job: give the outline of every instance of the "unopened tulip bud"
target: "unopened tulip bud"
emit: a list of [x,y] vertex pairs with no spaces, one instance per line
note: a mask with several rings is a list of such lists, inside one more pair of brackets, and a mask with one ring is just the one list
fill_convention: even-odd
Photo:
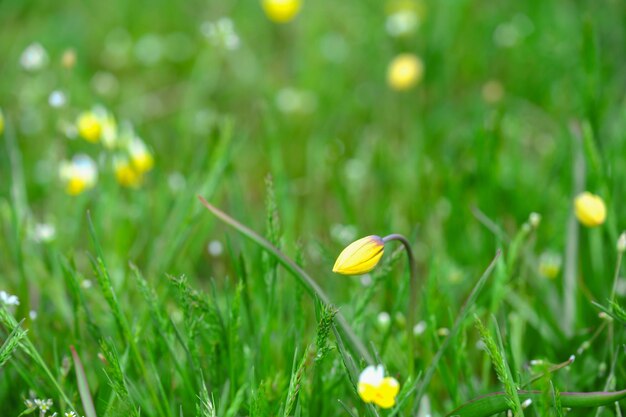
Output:
[[355,275],[364,274],[374,269],[380,260],[384,252],[384,243],[381,237],[372,235],[360,239],[350,244],[341,252],[334,265],[333,272],[345,275]]

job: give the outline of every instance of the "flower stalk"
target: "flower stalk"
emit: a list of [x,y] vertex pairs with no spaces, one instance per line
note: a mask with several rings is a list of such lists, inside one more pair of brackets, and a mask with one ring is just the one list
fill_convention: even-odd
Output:
[[414,337],[413,330],[415,326],[416,318],[415,314],[417,306],[418,283],[417,268],[414,253],[408,240],[403,235],[397,234],[391,234],[382,238],[384,243],[392,241],[399,241],[404,247],[407,254],[407,258],[409,265],[410,282],[409,301],[407,307],[407,331],[409,370],[411,376],[413,374],[414,366]]
[[407,332],[408,354],[408,368],[411,375],[413,374],[414,362],[414,339],[413,330],[415,326],[415,311],[417,303],[417,294],[418,290],[417,271],[415,259],[410,243],[403,235],[397,234],[391,234],[382,238],[376,235],[372,235],[361,238],[347,246],[340,254],[337,259],[333,268],[333,272],[345,275],[358,275],[368,273],[376,267],[384,253],[384,247],[386,243],[393,241],[399,241],[404,247],[408,258],[410,277],[410,292],[409,301],[407,307]]

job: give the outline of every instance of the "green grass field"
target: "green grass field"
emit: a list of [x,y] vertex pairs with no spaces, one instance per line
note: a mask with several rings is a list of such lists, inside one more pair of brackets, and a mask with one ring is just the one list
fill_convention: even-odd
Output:
[[[626,281],[620,269],[626,223],[626,2],[534,0],[523,2],[451,0],[328,1],[292,0],[236,1],[110,1],[106,2],[1,0],[0,17],[0,416],[179,417],[489,416],[621,416],[626,386]],[[331,272],[342,249],[363,236],[405,235],[414,255],[417,286],[412,285],[403,245],[386,241],[381,262],[369,273],[351,276]],[[362,374],[368,365],[383,365],[387,383],[388,392]],[[366,255],[357,251],[349,262],[363,270]],[[584,190],[602,199],[574,204]],[[390,67],[395,57],[404,57],[403,65]]]

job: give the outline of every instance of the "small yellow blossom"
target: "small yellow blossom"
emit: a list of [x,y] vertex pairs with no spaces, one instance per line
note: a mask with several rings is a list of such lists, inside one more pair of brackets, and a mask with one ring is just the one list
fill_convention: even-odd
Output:
[[333,267],[333,272],[345,275],[355,275],[364,274],[374,269],[380,260],[384,252],[384,243],[381,237],[373,235],[359,239],[347,246],[340,254]]
[[134,188],[138,187],[142,181],[142,177],[141,173],[136,170],[133,165],[128,159],[124,158],[119,158],[114,161],[114,170],[116,178],[119,184],[125,187]]
[[78,131],[81,137],[90,142],[95,143],[99,141],[101,137],[102,131],[102,126],[100,120],[95,113],[90,111],[91,112],[85,112],[80,114],[76,122]]
[[143,174],[151,170],[154,164],[154,158],[153,156],[145,144],[138,138],[134,138],[129,145],[128,150],[130,157],[131,162],[133,166],[139,174]]
[[286,23],[294,19],[300,10],[302,4],[302,0],[262,0],[262,7],[267,17],[271,20],[277,23]]
[[2,111],[0,108],[0,136],[4,131],[4,124],[5,126],[4,116]]
[[603,224],[606,219],[606,207],[604,202],[601,197],[587,192],[583,192],[576,197],[574,203],[576,216],[582,224],[588,227],[595,227]]
[[392,408],[395,404],[395,399],[399,391],[400,386],[398,381],[394,377],[384,377],[384,370],[382,365],[376,366],[368,366],[360,375],[357,389],[359,395],[364,402],[369,403],[373,403],[383,408]]
[[405,91],[410,89],[419,83],[423,77],[424,69],[424,65],[421,59],[413,54],[406,53],[396,56],[389,65],[387,75],[387,80],[389,85],[393,90],[400,91]]
[[95,163],[89,156],[80,154],[76,156],[70,161],[63,161],[60,166],[59,173],[60,178],[65,184],[67,194],[72,195],[77,195],[94,187],[97,181],[97,168]]
[[79,135],[89,142],[95,143],[102,141],[103,145],[110,149],[114,148],[117,144],[118,134],[117,124],[113,116],[101,107],[95,107],[93,110],[84,112],[79,115],[76,122],[77,128]]
[[562,259],[560,255],[555,253],[549,252],[544,252],[539,259],[539,273],[543,276],[550,279],[555,279],[559,274],[561,270],[562,263]]

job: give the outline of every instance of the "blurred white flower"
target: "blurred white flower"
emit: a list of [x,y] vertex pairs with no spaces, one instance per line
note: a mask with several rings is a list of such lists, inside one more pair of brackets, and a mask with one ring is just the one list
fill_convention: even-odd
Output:
[[364,179],[367,173],[367,167],[366,163],[362,160],[357,158],[354,158],[347,160],[344,169],[347,179],[354,182],[358,182]]
[[41,44],[37,43],[32,43],[25,49],[21,55],[20,60],[20,64],[25,70],[33,72],[37,71],[41,69],[47,65],[48,61],[48,55],[46,51]]
[[414,10],[401,10],[388,16],[385,25],[387,31],[389,35],[396,37],[404,36],[413,33],[418,27],[420,23],[418,16]]
[[184,175],[179,172],[172,172],[172,173],[168,175],[168,180],[167,178],[168,185],[171,191],[176,192],[180,191],[181,190],[185,187],[186,183],[186,179],[185,179]]
[[332,224],[330,231],[331,238],[342,245],[346,245],[351,242],[355,240],[357,232],[357,228],[353,225]]
[[85,191],[94,187],[97,181],[98,173],[97,167],[94,161],[88,156],[84,154],[78,154],[70,161],[63,161],[59,168],[59,176],[66,186],[66,192],[71,195],[77,195]]
[[50,242],[55,238],[56,232],[54,225],[46,223],[37,223],[34,227],[32,233],[32,237],[35,242],[41,243]]
[[32,321],[36,320],[38,316],[38,314],[36,310],[32,310],[29,312],[29,316]]
[[531,34],[534,30],[534,25],[530,19],[524,14],[517,14],[508,22],[503,22],[496,27],[493,37],[496,46],[507,48],[513,47],[520,41]]
[[420,321],[414,326],[413,330],[413,334],[416,336],[423,334],[426,329],[427,326],[425,321]]
[[207,248],[208,252],[211,256],[216,257],[220,256],[223,252],[223,246],[221,242],[217,240],[214,240],[209,243]]
[[201,24],[200,29],[201,32],[214,46],[228,50],[236,50],[240,45],[240,39],[235,30],[234,25],[231,19],[224,17],[214,22],[206,21]]
[[95,92],[102,96],[109,97],[113,97],[118,93],[119,89],[119,83],[116,77],[111,72],[100,71],[95,74],[91,80],[91,86]]
[[380,329],[385,331],[388,327],[391,321],[391,317],[388,312],[384,311],[383,311],[378,314],[377,319],[377,323]]
[[277,107],[282,113],[289,114],[298,113],[303,114],[312,113],[317,106],[317,97],[312,93],[307,91],[299,90],[292,88],[282,88],[276,95],[275,102]]
[[18,306],[20,303],[18,297],[14,295],[12,295],[4,291],[0,291],[0,303],[1,303],[8,306]]
[[51,107],[58,108],[63,107],[66,103],[67,101],[65,93],[59,90],[55,90],[50,94],[48,98],[48,102]]
[[360,277],[360,282],[362,286],[367,287],[371,285],[373,281],[373,280],[370,274],[365,274]]
[[156,34],[146,34],[139,39],[135,44],[134,53],[136,58],[145,65],[153,65],[159,63],[163,55],[164,50],[164,46],[160,36]]

